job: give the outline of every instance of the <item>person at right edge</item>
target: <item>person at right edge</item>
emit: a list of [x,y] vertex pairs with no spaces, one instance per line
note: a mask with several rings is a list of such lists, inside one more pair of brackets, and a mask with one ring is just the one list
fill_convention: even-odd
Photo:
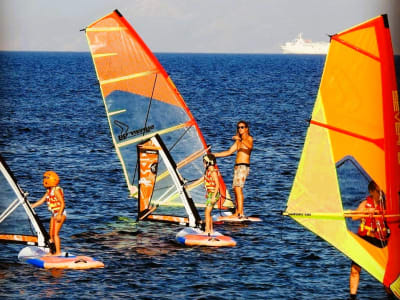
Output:
[[242,120],[237,123],[237,128],[236,135],[231,138],[236,142],[228,150],[212,154],[216,157],[224,157],[229,156],[236,152],[237,152],[235,164],[234,168],[233,187],[235,195],[236,203],[236,212],[230,217],[244,217],[244,202],[243,189],[245,182],[250,170],[250,157],[253,147],[253,137],[250,135],[248,123]]
[[[363,239],[377,247],[382,248],[386,247],[389,234],[389,230],[387,227],[383,216],[385,208],[383,193],[377,184],[373,181],[371,181],[368,186],[369,195],[365,200],[361,202],[357,209],[352,212],[357,212],[361,214],[352,216],[352,220],[361,220],[357,234]],[[349,283],[350,287],[350,299],[357,299],[356,296],[360,278],[361,267],[352,260]],[[391,293],[387,288],[386,291],[389,296]]]

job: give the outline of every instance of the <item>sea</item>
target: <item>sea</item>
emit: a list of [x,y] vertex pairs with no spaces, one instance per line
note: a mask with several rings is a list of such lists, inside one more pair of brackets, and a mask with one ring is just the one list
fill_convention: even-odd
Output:
[[[248,120],[254,141],[250,173],[244,189],[246,214],[259,216],[263,222],[244,225],[216,225],[215,229],[234,238],[238,246],[230,248],[184,247],[175,243],[175,234],[182,229],[179,225],[145,222],[136,223],[137,202],[129,197],[119,161],[114,149],[93,64],[89,53],[39,52],[0,52],[0,152],[9,165],[23,190],[29,193],[29,200],[33,202],[41,198],[45,191],[42,185],[42,173],[47,170],[54,170],[60,175],[68,216],[60,234],[63,250],[70,253],[92,256],[104,262],[106,268],[81,271],[71,270],[43,270],[18,261],[17,254],[23,246],[6,244],[0,245],[0,298],[11,299],[348,299],[350,260],[321,239],[280,213],[285,207],[298,164],[325,61],[324,55],[276,55],[160,53],[156,54],[176,85],[198,123],[207,141],[215,152],[226,150],[232,145],[237,121]],[[358,299],[387,299],[383,286],[367,273],[362,271]],[[231,190],[234,156],[217,159],[221,172]],[[35,209],[47,227],[49,220],[48,209],[44,205]]]

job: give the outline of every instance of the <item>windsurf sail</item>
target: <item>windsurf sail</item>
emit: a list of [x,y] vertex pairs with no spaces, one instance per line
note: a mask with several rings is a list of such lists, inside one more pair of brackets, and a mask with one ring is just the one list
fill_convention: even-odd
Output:
[[53,244],[49,242],[49,236],[44,227],[30,205],[27,199],[27,195],[19,186],[9,167],[7,165],[4,159],[0,155],[0,168],[1,172],[0,177],[0,242],[7,243],[18,243],[30,245],[35,245],[48,248],[53,249]]
[[[354,261],[378,280],[400,297],[400,219],[399,215],[400,169],[400,114],[393,53],[387,15],[382,15],[332,36],[318,92],[300,161],[284,214],[289,216],[308,229],[328,242]],[[374,180],[384,192],[386,200],[386,211],[382,214],[390,231],[387,246],[382,248],[370,244],[355,233],[360,222],[351,221],[350,217],[368,192],[367,186],[370,180]]]
[[[104,103],[112,138],[131,196],[137,197],[138,176],[137,153],[137,145],[157,134],[161,136],[170,154],[176,162],[181,176],[189,183],[203,176],[202,157],[209,149],[195,119],[169,76],[158,60],[136,32],[119,11],[115,10],[111,13],[89,25],[85,30],[101,91]],[[220,181],[222,199],[227,201],[217,203],[220,208],[233,206],[221,176]],[[204,189],[201,184],[187,186],[192,194],[203,195]]]
[[[159,135],[156,135],[138,145],[139,181],[138,214],[138,220],[149,220],[178,223],[193,227],[200,227],[201,223],[201,218],[197,210],[194,202],[186,188],[184,179],[179,172],[177,166]],[[201,202],[205,202],[204,195]]]

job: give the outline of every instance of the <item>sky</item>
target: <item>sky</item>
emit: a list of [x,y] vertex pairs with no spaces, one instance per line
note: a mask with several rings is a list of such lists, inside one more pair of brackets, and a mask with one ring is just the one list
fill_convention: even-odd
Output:
[[388,13],[395,53],[400,55],[400,0],[70,0],[66,1],[48,0],[0,0],[0,23],[1,29],[0,50],[23,51],[72,51],[87,52],[88,48],[85,35],[81,29],[117,8],[131,24],[153,52],[231,53],[281,53],[280,45],[295,38],[301,31],[304,38],[316,41],[329,41],[328,35],[337,33],[383,13]]

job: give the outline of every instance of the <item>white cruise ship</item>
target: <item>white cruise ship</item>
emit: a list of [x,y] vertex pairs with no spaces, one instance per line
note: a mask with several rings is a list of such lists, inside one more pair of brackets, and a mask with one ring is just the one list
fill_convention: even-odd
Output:
[[329,46],[329,42],[313,42],[310,40],[304,40],[302,37],[302,33],[299,33],[299,35],[293,41],[287,42],[281,46],[283,53],[300,54],[327,54]]

